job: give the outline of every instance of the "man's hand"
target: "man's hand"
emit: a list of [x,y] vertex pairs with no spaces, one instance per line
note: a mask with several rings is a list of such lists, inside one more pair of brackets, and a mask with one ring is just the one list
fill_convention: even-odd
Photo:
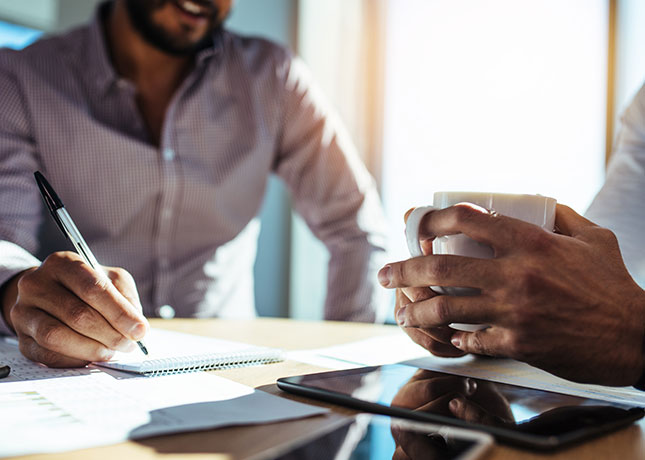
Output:
[[488,329],[472,333],[452,331],[450,342],[461,351],[518,359],[568,379],[610,385],[633,385],[638,379],[644,367],[643,343],[645,332],[645,293],[633,280],[624,266],[616,238],[611,231],[598,227],[566,206],[558,205],[556,217],[556,233],[548,232],[537,226],[468,205],[458,205],[427,214],[421,224],[420,235],[428,241],[438,236],[462,233],[493,248],[495,256],[492,260],[445,255],[429,255],[386,265],[379,274],[381,284],[389,288],[425,288],[430,285],[463,286],[481,289],[480,295],[463,297],[440,295],[418,300],[408,297],[412,302],[406,304],[403,297],[398,307],[397,320],[402,327],[420,332],[444,328],[452,322],[491,325]]
[[76,367],[83,366],[92,361],[104,361],[111,358],[115,350],[130,351],[137,347],[133,341],[143,338],[149,326],[141,311],[141,307],[133,277],[123,269],[104,267],[109,280],[89,267],[77,254],[70,252],[58,252],[49,256],[40,267],[28,270],[17,276],[5,290],[4,301],[5,317],[16,332],[21,352],[29,359],[54,367]]

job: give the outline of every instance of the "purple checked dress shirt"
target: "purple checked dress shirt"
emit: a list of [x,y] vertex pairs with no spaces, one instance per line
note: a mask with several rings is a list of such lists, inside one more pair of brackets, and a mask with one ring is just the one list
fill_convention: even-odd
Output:
[[[117,75],[108,57],[100,10],[92,23],[59,36],[44,39],[21,51],[0,50],[0,286],[20,271],[39,264],[48,253],[70,248],[45,211],[32,172],[44,171],[101,264],[126,268],[136,280],[145,314],[154,318],[170,305],[179,317],[254,317],[253,268],[260,224],[258,216],[269,174],[276,174],[288,185],[295,209],[330,251],[325,317],[329,319],[371,321],[381,319],[376,273],[384,256],[384,224],[375,185],[338,120],[312,82],[302,63],[276,44],[225,32],[197,56],[194,69],[177,91],[167,111],[159,148],[152,144],[135,101],[136,87]],[[6,325],[0,320],[0,333],[10,333]]]

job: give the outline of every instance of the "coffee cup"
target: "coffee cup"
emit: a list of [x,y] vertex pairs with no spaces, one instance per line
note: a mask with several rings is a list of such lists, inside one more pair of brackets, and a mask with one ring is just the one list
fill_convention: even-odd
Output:
[[[546,230],[553,231],[555,222],[556,204],[556,199],[538,195],[477,192],[442,191],[434,193],[433,205],[415,208],[410,214],[406,223],[406,236],[409,252],[414,257],[424,256],[419,239],[419,228],[421,221],[426,214],[435,210],[442,209],[461,203],[470,203],[509,217],[519,219],[540,226]],[[456,234],[437,237],[432,241],[432,253],[440,255],[445,254],[481,258],[494,258],[494,250],[489,246],[476,241],[463,234]],[[439,286],[430,286],[431,289],[439,294],[456,296],[477,295],[481,291],[471,287]],[[449,326],[454,329],[471,332],[487,328],[484,325],[453,323]]]

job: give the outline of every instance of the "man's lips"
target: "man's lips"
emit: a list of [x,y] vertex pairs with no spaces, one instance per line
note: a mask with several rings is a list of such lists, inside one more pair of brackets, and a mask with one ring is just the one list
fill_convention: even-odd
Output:
[[199,1],[193,0],[174,0],[173,2],[178,9],[182,11],[182,12],[195,18],[207,17],[212,14],[212,3],[207,3]]

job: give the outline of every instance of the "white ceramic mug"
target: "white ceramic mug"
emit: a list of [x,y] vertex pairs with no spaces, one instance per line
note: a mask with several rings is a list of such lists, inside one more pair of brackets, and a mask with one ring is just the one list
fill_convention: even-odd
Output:
[[[492,193],[481,192],[435,192],[432,206],[416,207],[409,216],[406,225],[406,236],[408,248],[413,257],[423,256],[419,238],[419,226],[424,216],[432,211],[449,207],[459,203],[471,203],[503,215],[523,220],[541,227],[549,231],[554,231],[556,204],[555,199],[538,195]],[[447,254],[481,258],[493,258],[494,254],[493,249],[489,246],[476,241],[463,234],[458,234],[438,237],[433,240],[432,247],[433,254]],[[429,286],[438,294],[461,296],[478,294],[480,290],[467,287],[437,286]],[[471,332],[484,329],[484,325],[452,323],[451,328]]]

